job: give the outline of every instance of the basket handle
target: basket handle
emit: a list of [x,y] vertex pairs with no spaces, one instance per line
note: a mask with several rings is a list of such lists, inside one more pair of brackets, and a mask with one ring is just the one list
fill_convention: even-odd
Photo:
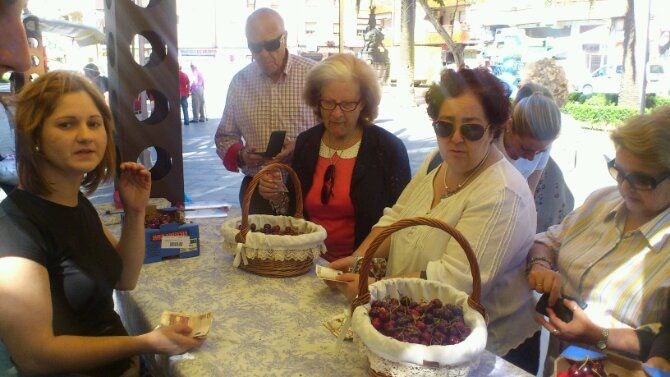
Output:
[[249,225],[249,208],[251,199],[254,191],[265,173],[277,168],[282,169],[288,172],[290,176],[295,189],[296,201],[296,208],[294,217],[299,218],[303,218],[303,198],[302,191],[299,179],[295,171],[288,165],[280,163],[270,163],[258,172],[253,178],[248,186],[243,200],[242,209],[242,219],[241,228],[235,238],[236,242],[243,243],[246,241],[246,236],[250,230]]
[[487,322],[488,320],[487,313],[481,302],[481,281],[479,267],[476,257],[469,243],[464,237],[461,232],[445,222],[433,218],[417,217],[400,220],[387,227],[373,240],[366,252],[359,273],[359,280],[358,295],[351,304],[351,312],[353,312],[357,306],[367,304],[370,300],[370,294],[368,286],[368,275],[371,262],[377,250],[387,237],[393,233],[404,228],[419,225],[424,225],[440,229],[448,233],[459,243],[467,257],[469,264],[473,282],[473,288],[468,300],[468,305],[482,315]]

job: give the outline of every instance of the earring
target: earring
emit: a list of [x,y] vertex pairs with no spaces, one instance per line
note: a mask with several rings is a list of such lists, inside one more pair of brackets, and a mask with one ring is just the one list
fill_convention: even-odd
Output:
[[40,149],[38,145],[35,145],[34,148],[35,152],[38,152],[39,154]]

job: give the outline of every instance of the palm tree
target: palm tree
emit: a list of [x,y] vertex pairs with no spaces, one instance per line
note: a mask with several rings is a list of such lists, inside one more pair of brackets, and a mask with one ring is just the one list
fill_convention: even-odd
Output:
[[401,19],[400,23],[401,29],[400,45],[401,69],[402,74],[398,77],[397,85],[400,89],[401,95],[407,95],[413,104],[414,92],[413,86],[414,82],[414,35],[416,12],[416,0],[401,0]]
[[623,56],[623,69],[621,87],[619,97],[618,105],[624,107],[635,107],[639,106],[641,98],[636,83],[639,78],[636,76],[636,61],[635,48],[637,40],[635,17],[635,9],[634,0],[627,0],[627,10],[624,16],[624,33]]

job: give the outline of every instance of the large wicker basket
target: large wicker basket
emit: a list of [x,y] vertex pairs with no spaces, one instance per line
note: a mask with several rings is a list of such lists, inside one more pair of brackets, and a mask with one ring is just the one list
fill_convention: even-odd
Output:
[[[225,221],[221,228],[224,249],[235,255],[234,266],[258,275],[272,277],[288,277],[301,275],[311,270],[313,265],[313,260],[326,250],[323,242],[327,235],[325,229],[321,226],[303,219],[303,207],[302,192],[297,175],[289,166],[278,163],[271,163],[254,176],[245,194],[242,206],[242,216]],[[262,176],[267,172],[278,168],[285,170],[289,173],[295,188],[296,200],[296,210],[294,216],[249,215],[249,207],[252,195]],[[278,225],[283,229],[287,226],[297,229],[304,234],[294,236],[280,235],[270,235],[259,232],[250,232],[250,223]]]
[[[480,301],[481,283],[478,263],[470,245],[460,232],[440,220],[418,217],[398,221],[390,226],[375,238],[366,252],[360,271],[359,292],[351,307],[352,313],[352,324],[356,339],[361,349],[368,357],[370,364],[368,372],[372,376],[467,376],[478,366],[480,354],[485,348],[487,339],[486,312]],[[473,283],[472,295],[467,294],[443,283],[415,278],[395,278],[378,281],[368,287],[367,278],[371,260],[378,248],[387,237],[398,230],[415,225],[425,225],[443,230],[451,235],[463,248],[469,262]],[[446,303],[462,306],[466,325],[472,329],[471,334],[459,344],[445,346],[437,345],[426,346],[421,344],[402,342],[382,334],[373,327],[369,315],[370,301],[390,297],[399,298],[403,295],[417,301],[428,301],[437,298]]]

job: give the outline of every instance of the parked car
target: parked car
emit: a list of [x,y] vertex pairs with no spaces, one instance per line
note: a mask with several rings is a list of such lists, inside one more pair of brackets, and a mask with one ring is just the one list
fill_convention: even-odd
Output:
[[503,84],[507,88],[510,98],[515,98],[518,88],[520,82],[519,69],[510,69],[509,66],[501,65],[490,65],[491,71]]
[[[583,83],[579,89],[585,95],[590,95],[595,93],[612,94],[617,94],[620,92],[623,69],[623,65],[615,66],[603,66],[592,73],[590,77]],[[670,80],[664,76],[664,67],[659,64],[649,64],[647,72],[647,94],[656,94],[662,96],[668,96],[670,88]]]

